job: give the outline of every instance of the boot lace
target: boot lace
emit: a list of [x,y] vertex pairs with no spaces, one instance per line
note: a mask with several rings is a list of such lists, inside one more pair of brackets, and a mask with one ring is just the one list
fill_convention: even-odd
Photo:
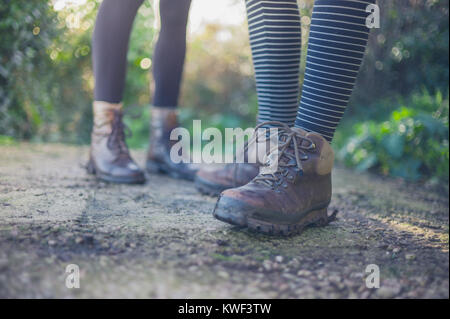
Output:
[[[278,186],[283,184],[283,188],[288,186],[284,182],[286,177],[293,182],[294,176],[289,176],[289,169],[294,167],[299,177],[303,175],[303,170],[302,161],[308,160],[308,153],[316,147],[314,142],[310,139],[292,130],[289,126],[284,123],[276,121],[269,121],[260,124],[254,129],[256,130],[261,127],[270,125],[278,127],[278,144],[277,148],[271,150],[268,157],[268,162],[264,165],[269,167],[275,155],[278,160],[278,165],[276,171],[269,173],[261,173],[253,180],[256,182],[267,186],[273,189]],[[293,152],[289,151],[293,149]]]
[[113,116],[112,129],[109,135],[107,143],[107,147],[112,150],[117,150],[119,153],[119,155],[129,155],[128,148],[125,141],[127,137],[131,137],[131,132],[129,128],[124,124],[123,119],[124,113],[119,110],[113,110],[114,118]]

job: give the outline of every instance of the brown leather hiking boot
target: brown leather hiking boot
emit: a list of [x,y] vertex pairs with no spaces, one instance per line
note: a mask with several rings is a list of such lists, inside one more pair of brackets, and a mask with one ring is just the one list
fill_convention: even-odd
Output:
[[150,135],[149,151],[148,151],[146,168],[149,173],[162,173],[167,174],[175,178],[190,180],[194,180],[197,170],[194,165],[181,162],[182,163],[174,163],[170,157],[170,153],[171,147],[178,141],[170,141],[170,135],[172,130],[179,127],[177,113],[175,109],[157,107],[153,107],[151,112]]
[[260,173],[251,182],[244,186],[224,191],[219,198],[213,213],[216,218],[231,224],[247,227],[264,233],[273,234],[291,235],[300,233],[304,227],[312,224],[325,225],[336,216],[327,217],[327,208],[331,199],[331,173],[333,165],[334,153],[328,142],[321,135],[314,133],[309,133],[299,128],[290,128],[284,124],[276,122],[270,122],[279,126],[279,144],[277,148],[272,150],[268,157],[273,163],[274,157],[278,162],[276,169],[267,171],[268,167],[262,167]]
[[90,158],[87,167],[88,173],[94,174],[100,179],[104,181],[118,183],[145,183],[145,176],[143,172],[132,159],[125,141],[125,127],[122,120],[123,114],[121,104],[113,104],[105,102],[96,101],[93,106],[94,118],[94,125],[91,137],[91,141]]

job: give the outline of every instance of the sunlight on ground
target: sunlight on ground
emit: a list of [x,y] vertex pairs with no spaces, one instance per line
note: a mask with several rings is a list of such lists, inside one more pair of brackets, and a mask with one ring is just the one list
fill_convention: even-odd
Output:
[[431,229],[419,227],[415,225],[408,223],[395,220],[387,218],[384,218],[376,216],[370,216],[371,219],[374,219],[379,221],[398,231],[402,231],[407,232],[417,237],[417,236],[428,239],[432,239],[434,243],[427,244],[427,246],[436,247],[441,247],[441,243],[447,245],[447,248],[442,248],[442,252],[448,252],[449,235],[446,233],[437,232]]

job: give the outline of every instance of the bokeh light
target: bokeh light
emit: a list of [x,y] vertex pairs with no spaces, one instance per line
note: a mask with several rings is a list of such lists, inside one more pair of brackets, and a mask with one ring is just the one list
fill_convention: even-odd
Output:
[[152,62],[150,58],[143,58],[140,63],[140,65],[141,69],[146,70],[150,68],[152,63]]

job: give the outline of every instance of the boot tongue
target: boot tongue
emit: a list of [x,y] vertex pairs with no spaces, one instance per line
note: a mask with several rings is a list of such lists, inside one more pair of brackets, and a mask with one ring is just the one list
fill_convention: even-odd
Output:
[[115,104],[99,101],[94,101],[93,105],[94,123],[94,132],[100,134],[110,134],[112,130],[113,121],[117,113],[122,112],[122,103]]
[[150,124],[151,132],[151,144],[160,145],[164,147],[171,147],[177,143],[177,140],[171,141],[170,139],[170,135],[173,129],[179,127],[178,118],[176,109],[161,107],[152,107],[151,112],[151,120]]
[[301,128],[297,127],[292,127],[291,130],[302,136],[306,136],[308,133],[308,132]]
[[[301,137],[307,138],[308,137],[311,135],[315,135],[315,133],[309,132],[301,128],[296,127],[292,127],[291,130]],[[298,137],[299,146],[307,146],[311,143],[307,141],[307,140],[299,138]]]
[[[319,133],[305,131],[304,129],[297,127],[293,127],[292,130],[293,131],[302,137],[307,138],[311,140],[311,136],[313,140],[317,140],[317,138],[323,139],[322,135],[318,134]],[[300,145],[304,146],[308,146],[309,144],[309,142],[307,140],[303,139],[299,139]]]
[[156,128],[161,128],[167,131],[171,131],[179,126],[177,110],[175,109],[163,107],[152,107],[151,112],[151,126],[154,126]]

